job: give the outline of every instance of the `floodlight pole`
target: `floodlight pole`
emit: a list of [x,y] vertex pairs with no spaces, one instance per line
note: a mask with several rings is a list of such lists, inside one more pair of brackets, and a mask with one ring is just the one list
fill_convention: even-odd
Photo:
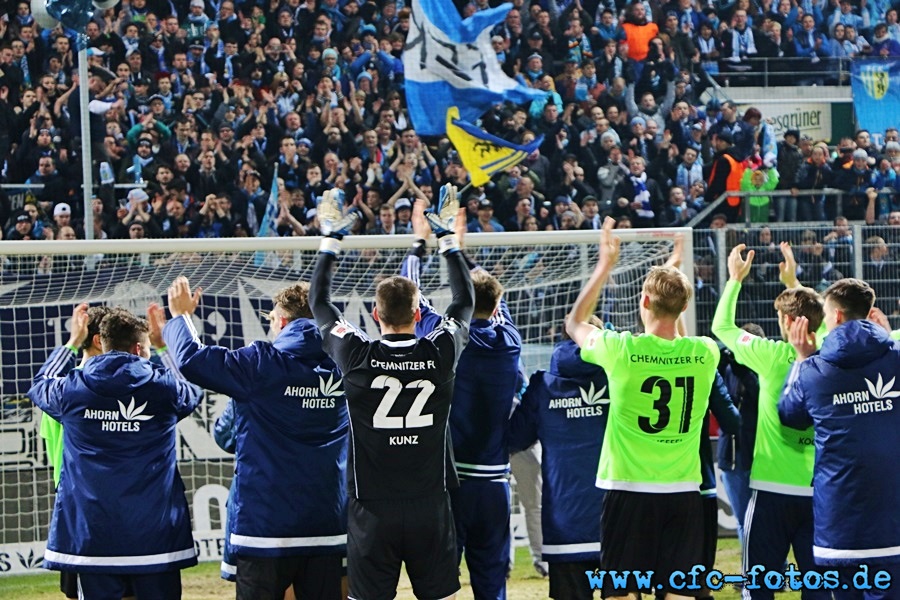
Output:
[[88,43],[87,35],[83,32],[78,34],[79,38],[78,72],[79,78],[79,89],[81,129],[81,143],[83,190],[83,207],[85,240],[94,240],[92,199],[93,195],[93,178],[91,144],[91,135],[89,101],[89,77],[87,49]]

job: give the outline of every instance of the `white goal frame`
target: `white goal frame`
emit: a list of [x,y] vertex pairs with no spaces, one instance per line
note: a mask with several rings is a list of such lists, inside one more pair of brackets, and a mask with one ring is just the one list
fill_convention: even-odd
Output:
[[[0,256],[21,255],[61,255],[102,253],[125,254],[195,252],[316,251],[322,237],[255,237],[251,238],[175,239],[40,241],[0,241]],[[559,231],[480,233],[466,234],[464,242],[466,247],[509,247],[535,245],[590,244],[599,242],[599,232],[595,230]],[[690,282],[694,283],[693,240],[691,227],[677,228],[619,229],[613,233],[624,242],[643,242],[675,239],[679,234],[682,238],[684,258],[681,269]],[[388,249],[410,246],[415,239],[413,235],[345,236],[342,245],[345,250]],[[685,314],[686,329],[690,336],[696,333],[696,313],[693,295]],[[584,258],[578,266],[585,278],[589,277],[594,265],[587,263],[587,246],[583,246]],[[429,245],[435,246],[433,237]]]

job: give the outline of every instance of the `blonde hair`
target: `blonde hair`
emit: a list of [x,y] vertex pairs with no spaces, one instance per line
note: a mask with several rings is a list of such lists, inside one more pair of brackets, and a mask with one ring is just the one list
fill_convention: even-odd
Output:
[[649,310],[655,315],[676,318],[683,312],[692,296],[693,290],[691,283],[683,273],[674,267],[665,267],[655,266],[650,269],[642,290],[650,299]]

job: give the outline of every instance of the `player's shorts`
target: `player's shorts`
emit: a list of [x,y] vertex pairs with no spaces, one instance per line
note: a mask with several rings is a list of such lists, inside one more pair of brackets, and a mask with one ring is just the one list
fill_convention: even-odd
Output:
[[[78,577],[77,573],[68,571],[60,571],[60,591],[64,594],[66,598],[73,599],[78,599]],[[126,581],[125,590],[123,597],[131,597],[134,595],[130,581]]]
[[144,600],[169,600],[182,597],[181,570],[176,570],[158,573],[134,575],[91,574],[78,574],[79,598],[94,600],[120,600],[124,597],[133,595]]
[[434,496],[397,500],[360,500],[350,497],[348,505],[348,565],[349,599],[354,600],[391,600],[395,597],[402,564],[404,562],[416,598],[443,599],[460,591],[454,523],[448,493]]
[[548,562],[549,572],[549,597],[555,600],[590,600],[594,596],[586,572],[593,572],[600,567],[599,559],[593,561],[553,562]]
[[341,585],[344,572],[342,554],[331,555],[264,557],[236,556],[236,600],[282,600],[288,587],[293,586],[297,597],[312,600],[339,600],[343,597]]
[[[607,571],[654,571],[653,584],[659,589],[666,590],[671,572],[678,570],[686,571],[703,560],[703,509],[699,492],[665,493],[660,494],[611,490],[606,492],[601,517],[601,567]],[[621,596],[631,592],[649,593],[647,589],[640,589],[635,577],[628,577],[623,587],[614,587],[612,578],[604,577],[603,597]],[[670,590],[679,595],[698,596],[703,590]]]
[[718,529],[718,501],[715,495],[709,496],[702,496],[702,503],[704,530],[703,535],[703,555],[702,564],[706,567],[708,572],[714,567],[717,551]]

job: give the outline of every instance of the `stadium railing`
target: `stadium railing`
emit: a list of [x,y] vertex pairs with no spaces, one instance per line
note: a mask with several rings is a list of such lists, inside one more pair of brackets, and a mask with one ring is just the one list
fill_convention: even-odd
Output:
[[[817,80],[818,85],[841,86],[850,86],[850,66],[853,59],[846,57],[823,58],[814,65],[809,57],[755,57],[745,59],[739,63],[732,63],[726,60],[719,60],[719,73],[709,75],[723,87],[736,86],[746,87],[750,86],[767,87],[794,86],[798,85],[798,80]],[[748,70],[739,70],[741,66],[748,67]]]

